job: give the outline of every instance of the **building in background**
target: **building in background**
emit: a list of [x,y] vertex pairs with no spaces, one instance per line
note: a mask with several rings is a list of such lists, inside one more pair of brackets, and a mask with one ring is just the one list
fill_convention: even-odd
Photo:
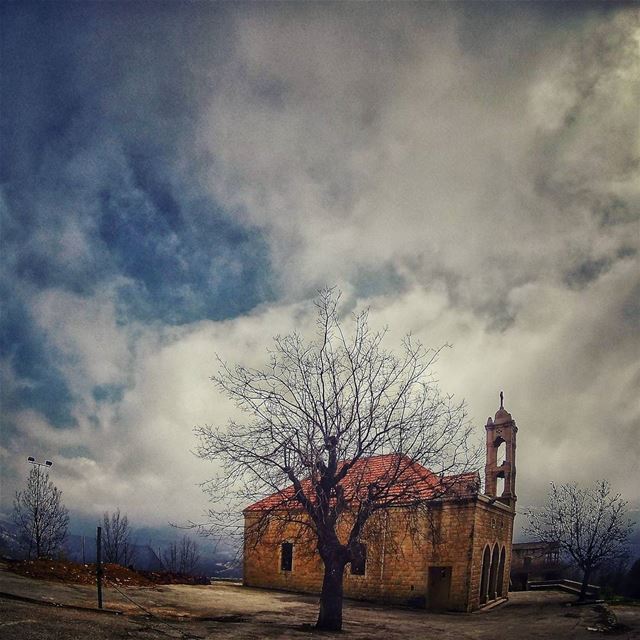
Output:
[[535,581],[557,580],[566,577],[567,564],[562,562],[560,555],[560,549],[558,544],[542,542],[527,542],[525,543],[513,543],[512,548],[512,558],[510,576],[512,590],[528,590],[528,582]]

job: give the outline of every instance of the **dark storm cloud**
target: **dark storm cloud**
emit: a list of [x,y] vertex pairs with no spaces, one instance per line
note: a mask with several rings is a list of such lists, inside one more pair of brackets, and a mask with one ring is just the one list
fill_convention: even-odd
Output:
[[619,198],[611,197],[597,204],[595,211],[601,216],[601,224],[604,226],[612,226],[640,221],[640,206],[634,205]]
[[[259,237],[234,223],[198,186],[198,159],[189,155],[196,112],[205,94],[212,89],[205,81],[194,82],[202,42],[213,42],[217,52],[223,51],[224,31],[216,28],[215,12],[206,22],[211,31],[207,39],[196,32],[203,27],[190,10],[175,13],[168,5],[151,13],[149,5],[34,5],[28,10],[8,7],[4,33],[3,106],[3,179],[6,213],[4,240],[15,275],[37,287],[59,287],[86,294],[100,281],[120,274],[132,279],[136,290],[127,296],[136,299],[147,318],[157,311],[160,319],[178,322],[212,315],[220,318],[245,310],[263,295],[259,279],[268,257]],[[165,301],[162,283],[175,292]],[[212,280],[216,278],[223,284],[218,291]],[[180,312],[170,312],[170,306],[179,304]],[[234,295],[234,289],[243,289],[243,296]]]
[[224,58],[225,36],[214,8],[208,9],[205,21],[197,20],[192,8],[153,5],[58,3],[54,4],[4,5],[2,35],[2,153],[0,161],[3,198],[2,225],[3,267],[1,275],[6,291],[2,320],[3,355],[12,362],[15,375],[24,381],[2,405],[6,410],[30,406],[61,426],[74,425],[70,410],[73,395],[56,365],[61,357],[36,325],[30,307],[33,294],[56,288],[89,297],[106,283],[117,282],[113,292],[121,321],[180,323],[206,318],[220,319],[244,312],[268,295],[268,250],[257,233],[237,223],[201,187],[198,180],[200,159],[189,154],[199,104],[213,87],[196,77],[207,54]]
[[[16,385],[0,384],[0,405],[5,415],[24,408],[31,408],[42,413],[55,426],[73,426],[75,422],[71,413],[73,397],[58,366],[60,357],[47,343],[46,336],[33,325],[29,312],[26,306],[10,288],[0,287],[0,296],[3,301],[0,322],[0,357],[11,362],[16,377],[24,381]],[[3,430],[12,424],[4,421]]]
[[566,276],[567,285],[573,288],[580,288],[585,286],[590,282],[596,279],[610,268],[612,262],[608,259],[603,258],[596,260],[592,260],[588,259],[569,272]]
[[[622,310],[623,318],[628,325],[635,331],[640,330],[640,282],[629,294],[623,305]],[[640,382],[640,372],[638,378],[638,382]]]

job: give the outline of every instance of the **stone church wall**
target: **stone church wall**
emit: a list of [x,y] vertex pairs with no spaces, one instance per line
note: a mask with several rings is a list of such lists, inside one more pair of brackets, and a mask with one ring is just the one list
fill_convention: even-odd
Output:
[[[431,510],[429,518],[423,515],[417,520],[404,509],[393,509],[379,515],[373,534],[365,538],[367,553],[364,575],[353,575],[349,564],[344,570],[344,596],[359,599],[431,607],[429,584],[430,569],[444,568],[451,573],[447,609],[469,611],[479,608],[483,553],[486,546],[498,544],[500,549],[504,546],[507,559],[503,581],[508,580],[513,515],[508,508],[480,497],[446,502]],[[255,546],[251,533],[259,515],[247,512],[245,522],[244,585],[309,593],[320,593],[322,585],[323,566],[313,540],[302,537],[300,524],[274,523],[269,525]],[[292,566],[290,572],[281,568],[282,542],[293,542]]]

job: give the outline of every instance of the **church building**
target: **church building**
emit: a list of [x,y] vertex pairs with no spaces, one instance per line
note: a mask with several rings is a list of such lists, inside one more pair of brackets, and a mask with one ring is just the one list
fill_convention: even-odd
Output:
[[[473,611],[506,597],[508,590],[516,499],[515,484],[516,423],[504,407],[501,393],[500,407],[493,419],[489,418],[486,427],[486,456],[484,493],[480,489],[480,474],[467,474],[464,490],[434,500],[419,522],[408,531],[408,515],[402,507],[393,507],[382,513],[374,534],[363,538],[362,560],[345,566],[344,595],[350,598],[423,607],[436,610]],[[269,496],[245,509],[244,585],[309,593],[321,593],[324,567],[312,541],[299,536],[300,525],[292,522],[277,526],[266,523],[258,537],[251,535],[274,496]],[[372,473],[384,468],[393,454],[367,458]],[[420,469],[419,479],[434,475],[416,463],[412,463]]]

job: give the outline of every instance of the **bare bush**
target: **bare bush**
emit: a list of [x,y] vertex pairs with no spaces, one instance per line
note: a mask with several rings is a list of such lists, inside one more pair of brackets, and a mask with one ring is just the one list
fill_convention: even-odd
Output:
[[185,535],[180,540],[172,542],[161,554],[161,559],[164,569],[172,573],[176,573],[184,575],[192,574],[197,567],[200,557],[197,543]]
[[133,564],[135,554],[134,551],[134,545],[131,540],[131,531],[127,515],[121,515],[119,507],[116,512],[110,515],[108,511],[103,514],[103,552],[105,562],[119,564],[126,566]]

